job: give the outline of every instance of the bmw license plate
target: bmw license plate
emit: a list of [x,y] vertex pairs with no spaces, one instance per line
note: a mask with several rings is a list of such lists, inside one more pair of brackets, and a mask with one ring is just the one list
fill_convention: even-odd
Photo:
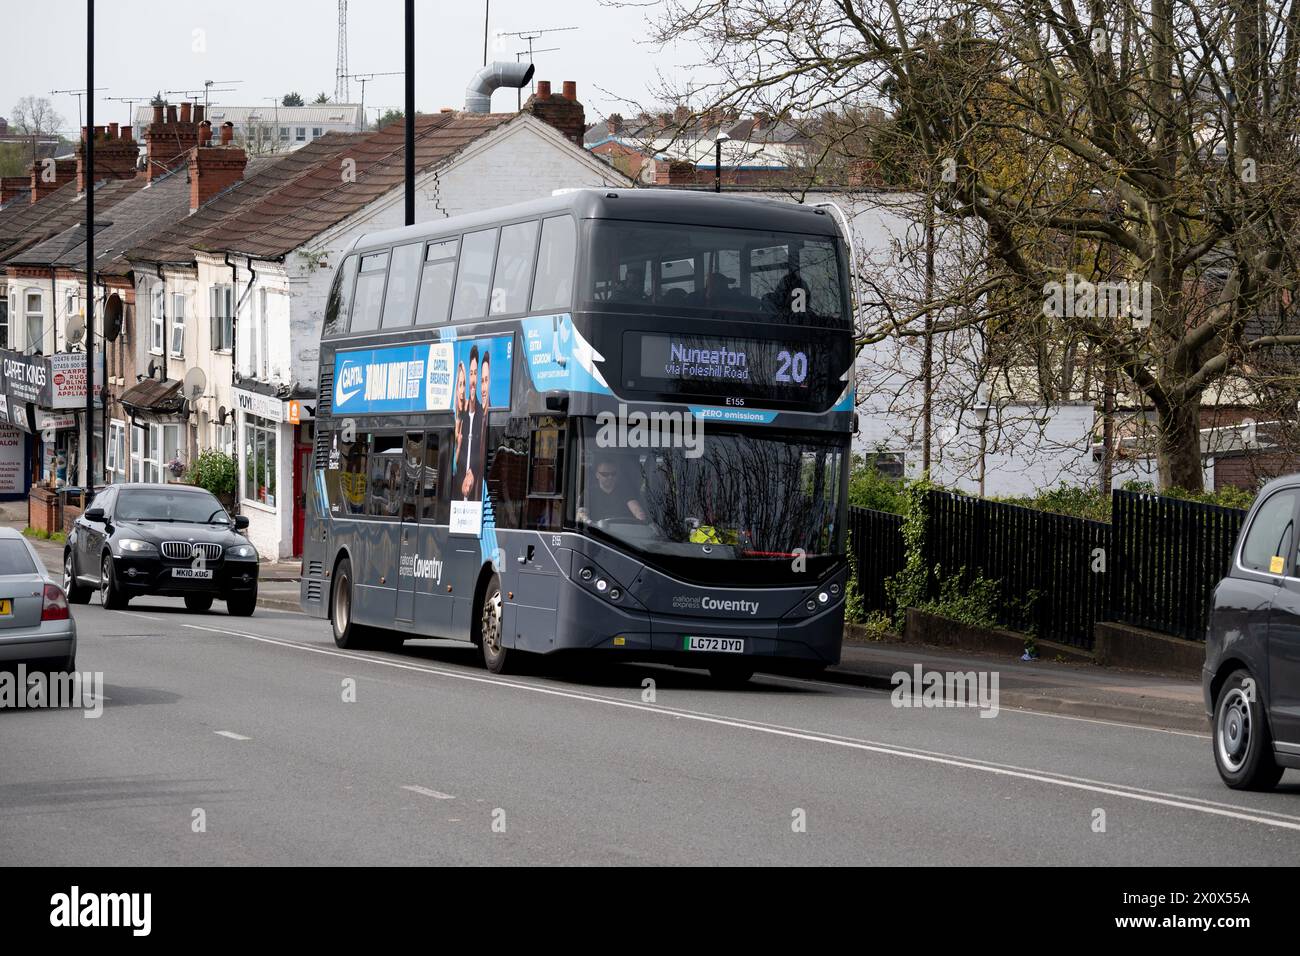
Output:
[[684,636],[683,650],[696,651],[734,653],[744,653],[744,639],[700,636]]
[[213,570],[202,570],[191,568],[174,568],[171,575],[176,578],[203,580],[210,580],[213,576]]

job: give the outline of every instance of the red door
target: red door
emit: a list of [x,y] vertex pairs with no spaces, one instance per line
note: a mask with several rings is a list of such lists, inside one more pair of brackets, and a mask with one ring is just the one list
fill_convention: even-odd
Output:
[[293,556],[301,556],[303,549],[305,514],[307,504],[306,499],[306,490],[312,464],[312,445],[296,444],[295,449],[293,485]]

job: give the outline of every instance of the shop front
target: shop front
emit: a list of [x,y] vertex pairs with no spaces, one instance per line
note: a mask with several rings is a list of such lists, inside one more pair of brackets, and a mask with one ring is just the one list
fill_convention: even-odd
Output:
[[[48,532],[62,531],[80,509],[85,478],[85,419],[86,357],[84,353],[58,353],[51,355],[27,355],[0,349],[0,494],[12,498],[26,492],[29,502],[29,525]],[[97,356],[94,417],[91,430],[96,449],[103,448],[102,396],[103,354]]]
[[301,553],[302,510],[306,499],[302,493],[304,461],[299,449],[310,444],[311,410],[300,401],[246,388],[233,388],[232,399],[236,414],[240,511],[249,518],[248,536],[263,556],[272,560],[291,557]]

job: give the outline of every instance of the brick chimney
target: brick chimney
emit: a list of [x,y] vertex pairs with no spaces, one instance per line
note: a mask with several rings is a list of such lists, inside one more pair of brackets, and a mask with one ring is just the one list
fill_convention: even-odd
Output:
[[13,176],[11,177],[0,177],[0,205],[7,203],[20,193],[27,191],[30,187],[30,176]]
[[164,118],[164,106],[153,106],[153,120],[147,131],[148,146],[147,169],[147,179],[151,181],[162,174],[187,162],[190,152],[198,145],[198,122],[192,118],[191,104],[185,103],[178,118],[176,105],[166,105]]
[[581,147],[586,126],[584,108],[577,99],[575,81],[563,81],[563,94],[553,95],[549,81],[538,81],[536,91],[525,103],[522,110],[553,126],[574,143]]
[[240,181],[244,174],[247,158],[244,149],[229,144],[233,126],[229,121],[221,129],[221,145],[211,145],[211,125],[205,121],[199,130],[199,145],[189,153],[188,168],[190,187],[190,209],[191,213],[217,195]]
[[78,163],[76,159],[59,159],[54,161],[52,181],[47,181],[50,175],[47,164],[48,160],[40,160],[30,164],[29,185],[31,192],[30,202],[34,204],[64,185],[75,180],[77,175]]
[[624,126],[624,119],[619,113],[614,113],[609,115],[606,121],[606,130],[609,135],[615,135],[621,132]]
[[[113,179],[133,179],[137,174],[139,148],[133,137],[129,126],[121,128],[116,122],[106,127],[96,127],[94,131],[95,155],[95,179],[100,182]],[[76,173],[79,192],[84,192],[86,187],[84,164],[88,129],[83,126],[81,139],[76,150]]]

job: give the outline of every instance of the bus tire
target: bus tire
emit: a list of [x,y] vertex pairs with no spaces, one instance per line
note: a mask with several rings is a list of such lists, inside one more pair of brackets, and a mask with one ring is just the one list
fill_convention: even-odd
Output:
[[479,606],[476,625],[477,641],[481,648],[486,669],[491,673],[500,674],[506,671],[509,652],[502,643],[502,605],[499,579],[494,573],[485,586]]
[[353,618],[353,580],[350,559],[344,558],[339,563],[335,572],[331,601],[331,619],[333,635],[336,646],[342,649],[363,649],[369,646],[369,633],[367,628],[355,622]]

